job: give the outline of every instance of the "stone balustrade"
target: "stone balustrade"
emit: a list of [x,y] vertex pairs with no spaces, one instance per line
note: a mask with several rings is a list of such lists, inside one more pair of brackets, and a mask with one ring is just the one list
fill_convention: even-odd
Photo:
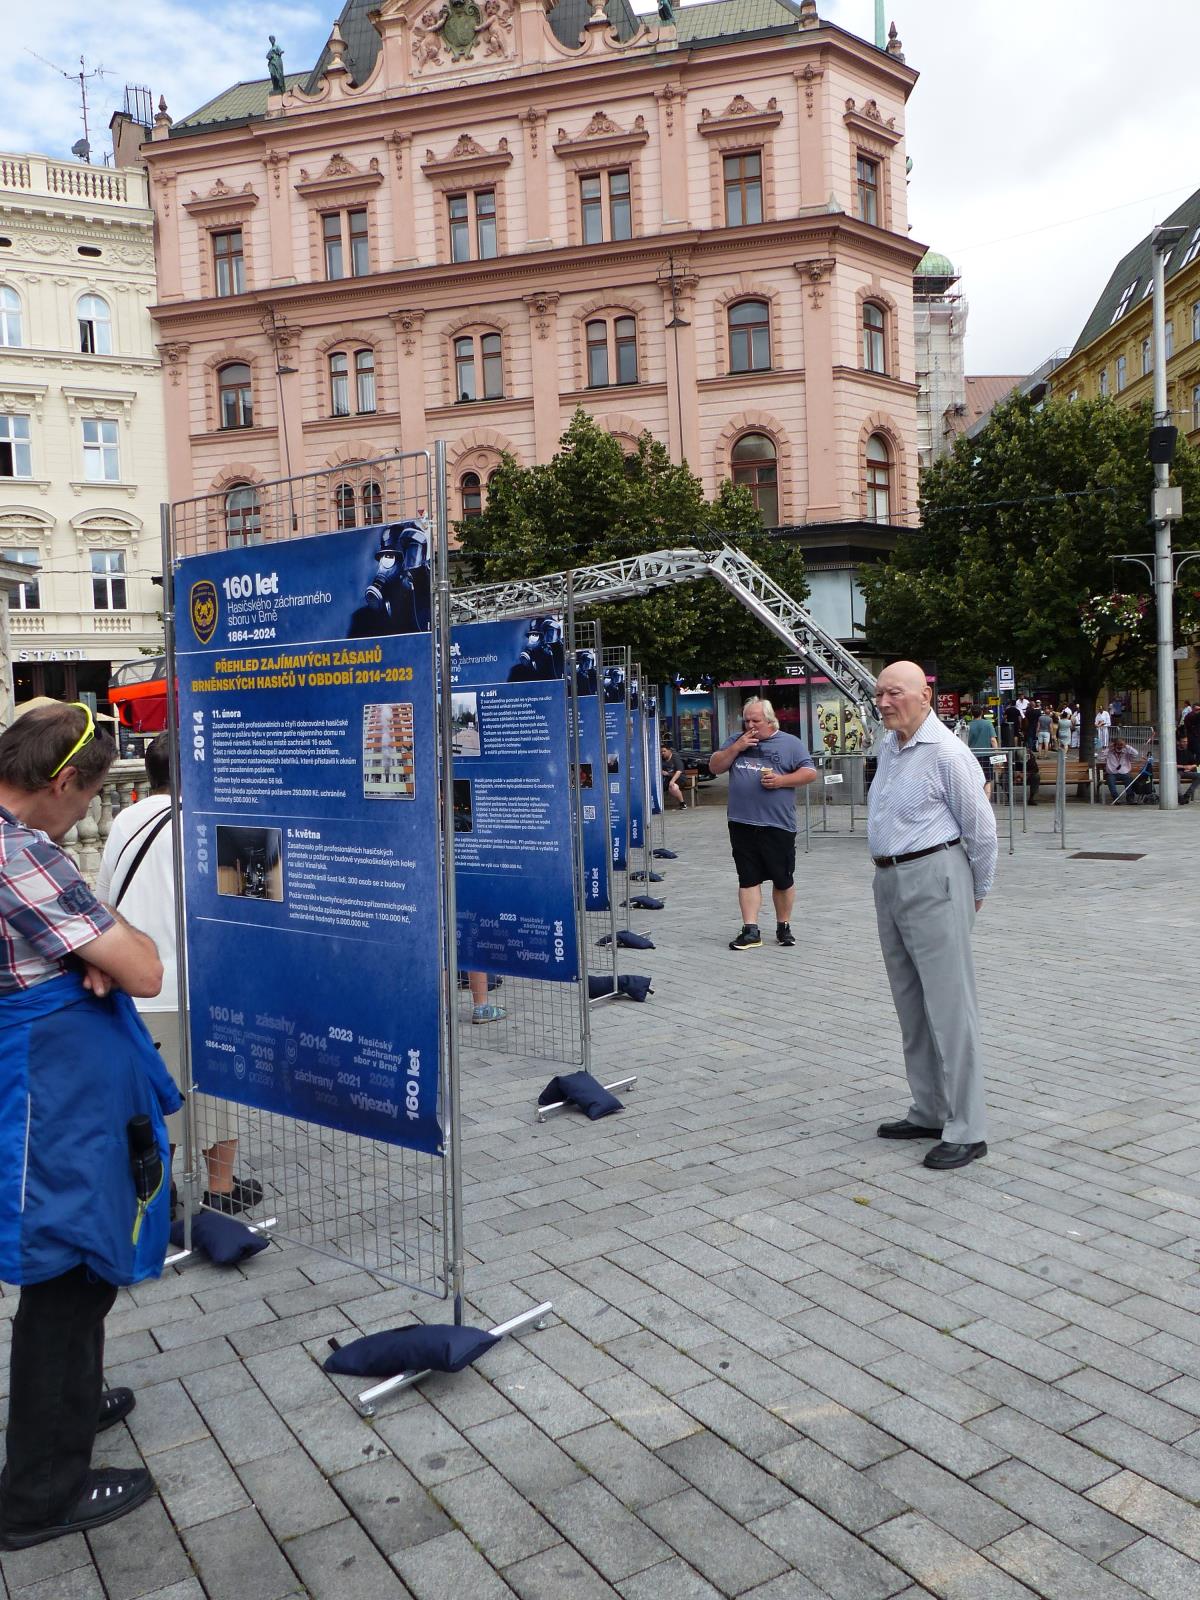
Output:
[[80,823],[69,831],[62,842],[63,847],[76,863],[85,879],[91,884],[95,882],[105,844],[111,830],[114,816],[126,806],[150,793],[144,761],[139,758],[115,762],[101,791]]

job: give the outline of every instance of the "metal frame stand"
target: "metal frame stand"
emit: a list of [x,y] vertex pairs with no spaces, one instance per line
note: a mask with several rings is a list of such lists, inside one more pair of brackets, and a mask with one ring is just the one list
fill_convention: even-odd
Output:
[[[360,1393],[354,1401],[361,1416],[368,1418],[376,1415],[379,1402],[429,1376],[433,1370],[428,1368],[400,1374],[385,1380]],[[544,1302],[488,1330],[493,1336],[500,1338],[511,1336],[531,1326],[538,1328],[544,1327],[553,1308],[553,1302]]]

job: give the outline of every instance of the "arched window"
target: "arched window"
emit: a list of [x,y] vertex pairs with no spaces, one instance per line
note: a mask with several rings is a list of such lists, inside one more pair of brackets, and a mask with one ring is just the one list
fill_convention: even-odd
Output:
[[591,319],[585,325],[585,331],[588,387],[605,387],[611,384],[628,385],[638,383],[637,323],[635,316],[622,314],[614,317]]
[[342,483],[335,486],[334,497],[335,524],[338,530],[352,529],[359,525],[357,519],[355,494],[353,486],[347,483]]
[[9,286],[0,286],[0,347],[20,347],[23,343],[22,314],[20,295]]
[[460,480],[460,493],[463,519],[481,516],[483,511],[483,491],[480,475],[474,471],[464,473]]
[[885,326],[885,313],[879,305],[869,301],[863,303],[862,318],[862,367],[866,370],[879,373],[886,373]]
[[77,311],[80,351],[86,354],[112,354],[112,343],[111,313],[107,302],[100,295],[86,294],[79,299]]
[[869,437],[866,447],[866,520],[876,522],[890,522],[891,502],[891,482],[892,466],[889,446],[883,435],[876,433]]
[[359,414],[376,412],[375,362],[375,357],[373,349],[359,349],[355,354],[356,396],[356,407]]
[[241,362],[227,364],[218,369],[218,392],[220,425],[221,429],[245,428],[253,426],[253,415],[251,373],[249,365]]
[[457,403],[504,398],[502,339],[501,334],[494,332],[466,334],[454,339],[455,398]]
[[227,546],[231,548],[258,544],[262,542],[260,503],[257,489],[247,484],[238,484],[227,490],[224,499],[226,538]]
[[779,518],[777,451],[773,441],[763,433],[749,433],[739,437],[730,453],[733,483],[745,486],[750,492],[765,526],[777,526]]
[[329,358],[331,401],[331,414],[337,418],[350,415],[349,392],[349,358],[345,352],[335,352]]
[[768,302],[760,300],[745,300],[731,306],[728,315],[729,347],[729,367],[731,372],[743,372],[769,370],[771,366],[770,331],[770,312]]
[[362,484],[360,494],[363,526],[373,526],[383,522],[383,499],[381,486],[377,481],[369,480]]

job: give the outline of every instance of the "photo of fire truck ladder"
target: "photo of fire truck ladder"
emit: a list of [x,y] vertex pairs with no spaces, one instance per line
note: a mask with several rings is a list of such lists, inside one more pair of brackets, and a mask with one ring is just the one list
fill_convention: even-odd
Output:
[[[575,567],[568,576],[575,608],[584,609],[603,602],[642,597],[672,585],[713,577],[788,647],[813,675],[824,678],[856,708],[870,742],[880,725],[873,698],[875,678],[856,657],[817,624],[810,614],[739,548],[725,543],[711,552],[694,549],[663,550],[595,565]],[[456,623],[523,617],[540,612],[562,612],[567,604],[568,572],[451,590],[451,619]]]

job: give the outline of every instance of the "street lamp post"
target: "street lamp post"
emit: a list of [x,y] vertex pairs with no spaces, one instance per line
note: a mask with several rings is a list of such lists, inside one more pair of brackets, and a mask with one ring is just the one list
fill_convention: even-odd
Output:
[[[1152,500],[1152,519],[1155,531],[1154,582],[1156,600],[1158,716],[1160,740],[1160,809],[1178,808],[1178,787],[1175,741],[1176,713],[1173,616],[1174,570],[1171,542],[1171,521],[1180,515],[1180,493],[1169,488],[1170,460],[1169,450],[1153,450],[1155,484]],[[1155,430],[1169,429],[1172,419],[1168,407],[1165,326],[1165,262],[1186,230],[1180,226],[1158,225],[1151,234],[1153,277],[1153,397]]]

